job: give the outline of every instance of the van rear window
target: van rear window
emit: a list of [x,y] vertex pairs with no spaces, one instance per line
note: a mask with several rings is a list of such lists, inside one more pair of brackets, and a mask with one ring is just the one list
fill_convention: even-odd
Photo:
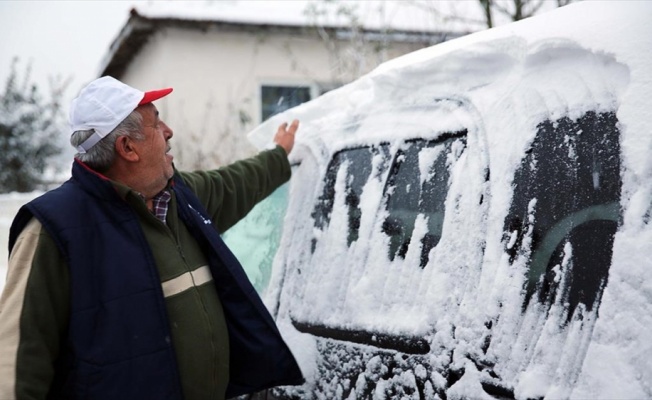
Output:
[[436,246],[441,238],[451,165],[460,157],[466,145],[465,134],[460,135],[434,141],[416,140],[408,142],[398,151],[391,169],[385,190],[386,207],[389,214],[383,223],[382,230],[391,238],[387,256],[393,261],[397,257],[404,258],[411,243],[416,220],[420,216],[427,220],[427,232],[420,241],[421,250],[420,267],[425,268],[430,250]]
[[602,290],[606,284],[611,261],[614,237],[619,223],[621,186],[618,120],[614,112],[601,113],[589,112],[574,121],[567,117],[539,124],[537,135],[515,175],[513,201],[504,226],[506,250],[512,264],[527,265],[525,309],[533,298],[549,307],[554,303],[566,305],[566,316],[569,321],[580,304],[588,311],[592,310],[600,300]]
[[[341,150],[332,157],[324,176],[324,183],[311,214],[314,224],[310,262],[300,265],[297,270],[296,293],[303,301],[291,311],[293,325],[300,331],[320,336],[415,354],[425,354],[429,348],[422,335],[429,331],[429,327],[414,327],[409,319],[400,322],[401,327],[396,330],[396,320],[382,310],[387,307],[409,310],[415,298],[405,295],[399,302],[390,295],[372,303],[356,300],[359,296],[367,297],[369,293],[354,287],[358,284],[386,279],[418,280],[412,272],[424,273],[431,251],[441,241],[452,172],[466,150],[467,130],[443,134],[434,140],[414,139],[391,145],[385,144]],[[378,316],[367,322],[353,323],[349,318],[362,312]],[[372,269],[385,270],[379,275]],[[323,313],[314,313],[319,309],[324,309]],[[383,259],[371,261],[375,256]],[[380,246],[381,251],[371,250]]]
[[369,147],[363,147],[341,150],[333,156],[326,173],[324,187],[312,213],[312,217],[316,228],[322,230],[328,226],[333,209],[337,189],[336,185],[339,174],[343,174],[342,178],[345,182],[344,189],[344,198],[348,216],[347,245],[351,245],[358,237],[360,226],[360,218],[361,214],[360,199],[365,184],[371,175],[373,167],[373,156],[379,156],[384,165],[378,169],[382,171],[387,168],[389,157],[389,149],[387,143],[379,146]]

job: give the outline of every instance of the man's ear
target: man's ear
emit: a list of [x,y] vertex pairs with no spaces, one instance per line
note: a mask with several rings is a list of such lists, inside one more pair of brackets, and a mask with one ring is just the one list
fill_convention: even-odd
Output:
[[125,136],[120,136],[116,139],[115,146],[116,152],[119,157],[126,160],[126,161],[135,162],[139,161],[139,156],[135,149],[133,145],[133,141],[129,137]]

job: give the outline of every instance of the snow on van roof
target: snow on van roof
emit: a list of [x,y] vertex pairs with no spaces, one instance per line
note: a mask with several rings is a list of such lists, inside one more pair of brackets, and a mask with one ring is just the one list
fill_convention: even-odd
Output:
[[[556,396],[576,398],[650,398],[652,377],[652,341],[648,340],[652,325],[652,280],[647,278],[652,267],[652,226],[649,222],[652,208],[652,138],[649,127],[652,116],[652,25],[648,22],[652,12],[652,3],[640,1],[584,1],[533,18],[453,40],[387,62],[365,76],[345,86],[271,118],[249,134],[250,141],[262,148],[268,145],[279,123],[297,118],[301,123],[292,159],[299,162],[308,158],[326,163],[338,150],[355,145],[378,144],[385,137],[408,139],[434,123],[451,131],[463,126],[469,128],[469,137],[481,143],[490,171],[492,217],[487,220],[487,233],[501,233],[514,191],[512,179],[533,142],[539,125],[545,121],[556,121],[563,117],[578,118],[591,111],[616,113],[620,135],[622,189],[620,204],[622,221],[616,233],[608,281],[580,375],[563,378],[545,362],[519,376],[515,392],[517,398]],[[484,262],[495,274],[502,262],[503,247],[496,240],[488,243]],[[406,323],[420,325],[422,313],[402,313],[387,330],[401,330]],[[293,178],[292,187],[307,188],[315,178],[300,174]],[[457,393],[471,393],[476,382],[458,382]],[[376,326],[372,315],[364,315],[356,322]],[[554,348],[558,343],[543,339],[536,348]],[[353,323],[355,317],[344,312],[336,317],[347,323]],[[291,207],[285,221],[298,219]],[[319,308],[312,305],[305,313],[320,313]],[[290,198],[309,197],[291,190]],[[384,288],[369,286],[370,293],[382,292]],[[322,288],[340,286],[322,280]],[[429,310],[436,315],[444,315],[446,310]],[[480,306],[467,314],[484,312]],[[329,257],[347,259],[330,252]],[[495,292],[510,289],[491,287]],[[341,129],[352,124],[358,129]],[[302,337],[291,337],[301,343]]]
[[[641,80],[641,84],[632,88],[635,92],[630,94],[638,99],[649,92],[649,82],[646,71],[652,57],[652,53],[644,50],[651,40],[651,27],[645,23],[650,13],[650,3],[632,0],[621,1],[586,1],[569,5],[535,17],[458,38],[387,61],[365,76],[356,81],[323,96],[319,100],[307,103],[282,114],[284,118],[307,113],[309,109],[320,109],[322,115],[326,105],[337,107],[326,99],[336,95],[343,97],[342,92],[360,92],[374,77],[403,73],[417,65],[430,62],[438,73],[451,75],[453,81],[458,81],[459,65],[450,66],[447,57],[456,51],[479,52],[517,57],[523,53],[524,48],[531,48],[544,41],[550,46],[555,47],[551,40],[559,39],[559,43],[569,40],[586,49],[609,54],[627,66],[633,74]],[[272,137],[273,131],[265,128],[272,126],[277,122],[273,121],[263,124],[253,131],[249,138],[257,145],[261,146]],[[495,71],[501,65],[476,65],[468,67],[484,73]],[[259,133],[261,129],[267,133]]]
[[[311,124],[324,116],[328,118],[348,112],[343,107],[360,108],[383,103],[373,96],[384,82],[397,81],[404,87],[411,84],[421,87],[426,77],[410,77],[410,71],[420,67],[430,76],[438,91],[467,91],[490,85],[484,92],[493,99],[497,93],[491,92],[491,82],[506,79],[514,73],[519,62],[542,47],[548,48],[539,63],[552,62],[564,52],[568,55],[558,69],[560,73],[573,67],[572,47],[576,46],[595,54],[602,54],[625,66],[621,78],[630,81],[620,102],[619,119],[627,121],[632,132],[643,132],[652,117],[652,107],[638,107],[649,102],[649,95],[652,91],[652,81],[649,70],[652,60],[652,28],[647,21],[652,12],[650,2],[632,1],[587,1],[577,3],[525,20],[458,38],[387,61],[365,76],[345,86],[276,116],[257,127],[247,136],[259,149],[267,146],[279,122],[286,119],[299,118],[303,123],[304,138],[314,131],[318,136],[324,129],[311,129]],[[652,135],[638,140],[631,149],[632,168],[647,168],[647,152],[652,146]],[[566,85],[567,92],[577,91],[576,96],[582,96],[583,85]]]

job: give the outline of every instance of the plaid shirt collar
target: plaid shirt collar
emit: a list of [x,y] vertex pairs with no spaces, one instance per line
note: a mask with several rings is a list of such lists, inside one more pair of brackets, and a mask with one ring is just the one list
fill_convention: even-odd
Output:
[[163,190],[153,197],[152,202],[152,213],[156,218],[160,220],[164,223],[166,223],[166,218],[170,200],[172,195],[167,190]]
[[[151,214],[164,223],[166,223],[166,217],[169,206],[169,203],[171,199],[170,187],[168,186],[152,198],[152,209]],[[111,181],[116,190],[122,199],[128,201],[129,196],[136,196],[146,203],[145,197],[137,191],[125,185],[115,181]]]

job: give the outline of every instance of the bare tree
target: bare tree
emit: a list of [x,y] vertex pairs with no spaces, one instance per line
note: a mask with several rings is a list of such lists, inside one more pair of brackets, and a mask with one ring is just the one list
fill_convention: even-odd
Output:
[[[312,21],[315,30],[331,55],[331,69],[334,81],[350,81],[360,76],[363,72],[368,49],[360,19],[357,4],[352,2],[325,0],[324,1],[309,3],[304,12]],[[348,30],[344,33],[341,29],[333,28],[332,20],[345,21]],[[382,53],[382,48],[378,45],[377,50]]]
[[[518,21],[533,16],[539,12],[545,3],[545,0],[478,0],[483,12],[487,28],[491,28],[495,26],[494,11],[507,17],[512,21]],[[576,0],[556,0],[557,7],[565,6]]]
[[[491,28],[494,27],[494,11],[506,16],[512,21],[518,21],[533,16],[539,12],[545,3],[545,0],[478,0],[482,8],[485,18],[487,28]],[[571,3],[576,0],[556,0],[557,7],[562,7]]]
[[[343,0],[320,0],[307,3],[304,13],[312,23],[313,28],[330,54],[332,77],[332,82],[347,82],[355,79],[382,63],[393,57],[441,42],[446,39],[446,32],[417,32],[411,40],[396,40],[407,36],[405,31],[395,29],[390,22],[394,8],[389,7],[386,1],[355,2]],[[426,9],[430,12],[437,12],[436,7],[422,0],[403,0],[394,4],[399,6]],[[380,23],[372,29],[363,24],[363,12],[366,17],[372,16]]]
[[486,20],[486,24],[488,28],[492,28],[493,26],[492,9],[492,0],[479,0],[484,13],[484,15]]
[[[546,0],[477,0],[481,8],[483,20],[481,24],[489,28],[496,26],[496,14],[508,17],[510,21],[518,21],[536,15],[546,3]],[[467,23],[473,26],[477,25],[480,21],[463,13],[453,8],[449,10],[444,9],[441,3],[424,0],[406,0],[405,4],[423,9],[442,21],[453,21]],[[576,0],[556,0],[556,6],[561,7],[567,5]]]
[[[304,13],[313,19],[313,25],[329,50],[338,55],[339,64],[333,67],[341,73],[343,69],[351,70],[351,65],[360,65],[365,55],[369,53],[369,36],[363,26],[359,8],[360,3],[338,0],[321,0],[308,3]],[[481,8],[481,14],[475,16],[468,12],[467,4],[474,4],[469,2],[447,3],[451,7],[446,7],[444,3],[427,0],[405,0],[394,3],[401,7],[411,7],[424,11],[433,18],[433,26],[441,26],[441,31],[445,31],[444,27],[450,22],[458,22],[469,26],[470,31],[484,27],[489,28],[496,27],[498,16],[506,17],[511,21],[518,21],[532,16],[540,12],[543,6],[552,2],[544,0],[478,0],[478,4]],[[387,57],[387,49],[391,44],[389,38],[392,33],[392,28],[388,25],[382,28],[378,35],[374,35],[379,62],[385,61],[381,56]],[[329,29],[327,23],[336,20],[345,21],[348,29],[348,44],[336,39],[343,37],[341,30]],[[386,2],[378,0],[378,6],[375,11],[382,19],[386,9]],[[576,0],[556,0],[555,6],[562,7]],[[342,51],[343,44],[347,44],[347,51]]]
[[[480,4],[487,3],[489,7],[509,17],[512,21],[516,21],[533,16],[539,11],[545,0],[514,0],[501,2],[494,0],[480,0]],[[488,20],[488,27],[491,27]]]

